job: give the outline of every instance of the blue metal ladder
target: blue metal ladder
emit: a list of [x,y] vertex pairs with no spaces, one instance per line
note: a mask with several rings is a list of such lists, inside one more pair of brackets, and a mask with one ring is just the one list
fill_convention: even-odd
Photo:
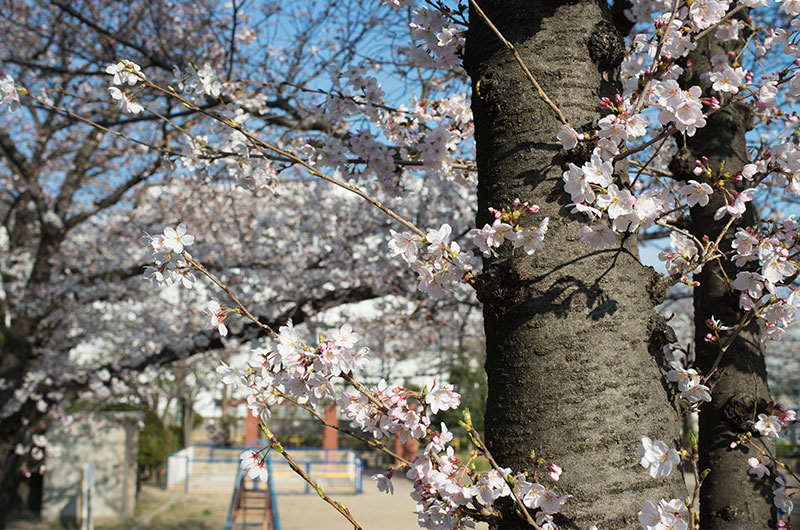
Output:
[[[281,530],[275,491],[272,480],[272,465],[271,458],[266,459],[268,474],[266,483],[247,478],[240,466],[237,472],[228,516],[225,529],[230,530],[259,527],[263,530]],[[262,441],[255,441],[248,445],[247,449],[260,448],[266,447]]]

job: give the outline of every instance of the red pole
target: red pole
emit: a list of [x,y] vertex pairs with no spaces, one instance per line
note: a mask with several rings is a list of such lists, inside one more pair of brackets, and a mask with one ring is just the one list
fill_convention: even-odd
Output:
[[260,436],[259,421],[252,413],[248,410],[246,414],[245,425],[245,446],[246,446],[253,441],[258,440]]
[[[322,446],[324,450],[334,450],[338,449],[338,431],[332,427],[323,426],[323,437]],[[339,425],[338,408],[335,404],[329,404],[325,406],[324,413],[324,419],[328,424],[337,426]]]

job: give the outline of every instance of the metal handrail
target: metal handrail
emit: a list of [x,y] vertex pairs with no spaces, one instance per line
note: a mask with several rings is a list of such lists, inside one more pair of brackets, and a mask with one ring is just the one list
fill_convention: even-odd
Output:
[[234,491],[233,491],[227,519],[226,523],[225,530],[233,530],[233,526],[235,523],[235,518],[238,510],[236,509],[240,503],[241,499],[240,497],[244,478],[243,471],[239,466],[234,484]]
[[277,496],[272,480],[273,475],[272,462],[271,458],[267,458],[268,479],[267,484],[268,488],[267,492],[269,499],[269,504],[271,512],[271,521],[273,530],[281,530],[280,520],[278,511]]

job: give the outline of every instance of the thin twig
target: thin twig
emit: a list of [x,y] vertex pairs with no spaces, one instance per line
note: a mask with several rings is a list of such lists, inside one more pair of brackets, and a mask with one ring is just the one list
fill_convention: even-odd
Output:
[[689,511],[690,527],[693,530],[696,528],[695,523],[695,512],[702,482],[699,471],[699,464],[697,452],[693,447],[692,464],[693,472],[695,483]]
[[353,379],[352,375],[348,373],[346,374],[344,373],[339,376],[346,381],[368,399],[377,409],[386,414],[388,414],[388,409],[385,404],[381,403],[369,390],[359,383]]
[[707,375],[704,377],[706,381],[710,380],[716,371],[724,355],[745,326],[749,324],[754,313],[752,309],[746,312],[733,332],[728,338],[725,345],[721,346],[720,351]]
[[372,440],[361,436],[349,429],[331,423],[327,421],[314,410],[311,406],[306,403],[300,403],[278,389],[275,389],[278,394],[285,399],[295,405],[304,409],[314,416],[322,425],[336,430],[348,435],[358,440],[387,454],[405,465],[410,465],[409,461],[389,449],[378,440]]
[[321,498],[332,506],[348,520],[353,526],[355,530],[364,530],[350,513],[349,509],[342,503],[333,499],[326,494],[319,485],[312,480],[298,465],[287,451],[283,447],[270,430],[262,422],[260,425],[261,430],[267,437],[270,443],[270,448],[280,453],[288,463],[291,469],[307,482]]
[[505,38],[480,7],[475,0],[468,0],[480,17],[512,53],[516,61],[522,69],[525,75],[537,91],[538,97],[544,101],[554,112],[559,120],[562,124],[569,125],[568,121],[561,111],[558,106],[553,103],[544,91],[526,65],[513,44]]
[[668,138],[666,136],[663,141],[654,151],[650,157],[644,165],[642,165],[630,185],[631,189],[636,183],[642,174],[645,169],[651,164],[658,154],[659,152],[666,142]]
[[357,195],[385,213],[385,214],[421,237],[426,236],[424,232],[412,223],[385,206],[378,200],[356,186],[327,175],[296,155],[289,149],[277,147],[262,140],[240,125],[228,119],[224,119],[217,114],[202,109],[173,91],[165,89],[141,76],[142,81],[148,86],[178,100],[187,107],[203,114],[239,132],[253,142],[254,145],[260,149],[266,149],[283,156],[304,167],[309,174],[336,185]]
[[660,59],[660,55],[673,22],[677,14],[679,5],[681,4],[681,0],[674,0],[672,13],[668,22],[664,28],[655,53],[653,59],[652,63],[643,88],[633,110],[630,114],[634,115],[638,113],[644,103],[645,97],[643,96],[647,93],[649,84],[656,71],[656,68]]
[[261,323],[258,318],[251,314],[249,310],[242,304],[233,292],[210,273],[207,270],[201,263],[189,257],[184,250],[181,254],[186,261],[208,278],[228,295],[232,299],[239,309],[241,313],[252,321],[257,325],[268,332],[273,338],[277,339],[278,335],[269,325]]
[[[496,471],[502,476],[504,480],[507,480],[508,478],[504,470],[499,465],[493,457],[488,449],[481,439],[478,433],[471,424],[468,424],[469,433],[478,448],[484,455]],[[532,517],[524,504],[518,494],[516,485],[512,483],[510,488],[513,496],[519,507],[526,521],[534,528],[538,530],[541,530]]]

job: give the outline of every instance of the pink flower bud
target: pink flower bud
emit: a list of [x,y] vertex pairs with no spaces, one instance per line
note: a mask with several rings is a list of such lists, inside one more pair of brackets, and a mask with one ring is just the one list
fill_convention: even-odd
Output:
[[702,175],[704,171],[702,167],[699,166],[694,168],[693,173],[694,175],[698,176]]

